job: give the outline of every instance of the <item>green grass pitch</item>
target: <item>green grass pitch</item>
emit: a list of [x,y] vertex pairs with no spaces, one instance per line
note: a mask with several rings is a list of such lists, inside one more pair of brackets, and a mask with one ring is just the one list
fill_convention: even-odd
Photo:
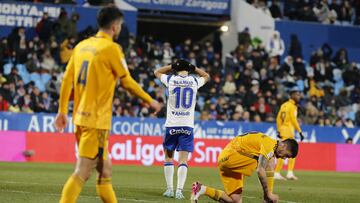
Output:
[[[0,162],[0,203],[41,203],[58,202],[62,187],[68,176],[72,173],[74,165],[70,164],[19,163],[12,163]],[[360,203],[360,173],[311,172],[307,171],[297,171],[296,173],[300,180],[296,181],[275,181],[275,193],[280,194],[280,202],[302,202],[325,203]],[[113,167],[113,183],[119,202],[147,202],[151,203],[160,202],[191,202],[187,199],[183,201],[161,197],[165,184],[162,167],[126,166],[120,166],[118,165]],[[190,197],[191,182],[198,180],[205,184],[218,188],[222,187],[216,168],[202,168],[190,167],[185,189],[185,196]],[[244,197],[243,202],[256,203],[261,202],[262,194],[261,187],[257,179],[257,175],[253,173],[253,176],[245,179]],[[85,203],[102,202],[96,195],[95,186],[95,177],[93,176],[85,185],[78,201],[80,203]],[[215,202],[206,197],[202,197],[200,202]]]

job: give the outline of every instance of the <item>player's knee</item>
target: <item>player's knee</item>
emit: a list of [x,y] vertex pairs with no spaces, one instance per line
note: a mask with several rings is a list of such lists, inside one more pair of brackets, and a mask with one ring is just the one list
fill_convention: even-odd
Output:
[[232,201],[231,203],[241,203],[242,201],[242,194],[240,193],[238,194],[233,194],[229,197],[233,200]]
[[183,160],[179,160],[179,165],[182,164],[188,165],[187,164],[187,159],[181,159]]
[[102,170],[101,175],[99,172],[99,178],[111,178],[112,176],[112,172],[111,167],[110,169],[106,169]]
[[76,170],[74,174],[80,177],[82,180],[86,181],[90,178],[92,171],[93,170]]
[[173,162],[173,158],[165,157],[165,162]]

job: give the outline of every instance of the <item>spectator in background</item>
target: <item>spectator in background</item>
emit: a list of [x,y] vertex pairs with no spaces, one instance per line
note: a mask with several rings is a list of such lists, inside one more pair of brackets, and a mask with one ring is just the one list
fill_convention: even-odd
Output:
[[43,55],[42,57],[43,59],[41,63],[42,70],[48,73],[52,72],[52,71],[57,69],[58,67],[58,66],[51,54],[49,49],[47,49]]
[[279,18],[281,19],[283,17],[282,14],[279,4],[278,0],[272,0],[272,1],[271,5],[269,9],[273,18]]
[[318,21],[324,24],[332,24],[336,21],[337,15],[337,14],[334,10],[330,10],[327,3],[327,0],[321,0],[316,7],[313,8],[313,10],[318,19]]
[[7,41],[9,46],[9,50],[13,53],[17,51],[19,46],[20,46],[20,41],[25,41],[26,39],[25,32],[25,28],[23,27],[17,27],[13,29],[11,33],[8,37]]
[[295,0],[286,0],[288,1],[284,1],[284,15],[288,17],[291,20],[293,20],[297,18],[298,14],[298,8],[300,8],[301,7],[300,2],[301,1]]
[[43,15],[42,19],[37,23],[36,27],[36,31],[40,39],[45,42],[45,43],[49,41],[50,36],[52,35],[53,26],[54,26],[53,22],[49,19],[49,16],[47,12],[44,12]]
[[298,17],[297,19],[301,21],[316,22],[317,20],[317,18],[310,4],[309,3],[305,3],[302,8],[300,8],[299,12]]
[[302,51],[302,45],[298,38],[296,34],[291,34],[290,39],[289,55],[293,57],[294,59],[299,58],[303,58]]
[[59,33],[61,41],[66,38],[67,38],[68,31],[70,27],[70,20],[68,19],[68,15],[65,9],[63,8],[62,7],[58,18],[58,19],[56,23],[58,24]]
[[231,76],[230,74],[226,76],[226,79],[224,84],[222,88],[223,91],[225,95],[231,96],[234,95],[237,88],[232,75]]
[[11,71],[9,75],[7,75],[7,82],[12,83],[18,84],[19,81],[22,80],[21,76],[20,76],[17,68],[16,67],[12,67]]
[[250,46],[251,42],[251,36],[249,30],[248,26],[247,28],[246,26],[245,29],[241,32],[238,34],[238,44],[240,45],[244,45],[245,49]]
[[46,84],[46,90],[50,95],[53,99],[53,100],[57,101],[57,100],[59,97],[60,86],[60,82],[57,81],[57,79],[56,74],[53,74],[51,78]]
[[9,107],[9,106],[8,102],[4,99],[2,95],[0,93],[0,111],[8,111]]
[[165,42],[163,45],[163,64],[170,64],[172,61],[173,56],[174,58],[174,53],[171,47],[171,44],[169,42]]
[[71,36],[69,37],[61,43],[60,48],[60,60],[62,65],[66,65],[70,58],[72,54],[73,50],[74,46],[75,48],[76,38],[73,36]]
[[67,36],[68,37],[72,37],[70,36],[77,37],[78,32],[77,31],[77,24],[79,20],[80,17],[78,13],[74,12],[73,12],[70,19],[68,23]]
[[350,25],[352,20],[353,14],[353,9],[349,1],[348,0],[344,0],[342,3],[340,10],[338,14],[339,18],[339,21],[344,25]]
[[281,39],[280,34],[278,31],[275,31],[273,34],[272,38],[268,41],[266,48],[266,50],[268,53],[270,57],[277,57],[278,59],[278,61],[280,61],[280,57],[283,55],[285,48],[284,41]]
[[348,54],[347,53],[346,49],[342,48],[340,49],[336,52],[334,59],[333,57],[333,62],[335,63],[337,67],[342,68],[346,65],[349,64]]

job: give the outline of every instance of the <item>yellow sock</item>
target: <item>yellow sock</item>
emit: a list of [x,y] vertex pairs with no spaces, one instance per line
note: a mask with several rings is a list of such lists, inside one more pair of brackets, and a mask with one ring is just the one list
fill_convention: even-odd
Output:
[[69,177],[63,188],[61,197],[60,202],[61,203],[75,203],[80,193],[84,183],[84,179],[83,181],[79,176],[73,174],[73,175]]
[[295,158],[289,158],[288,163],[289,161],[288,167],[288,171],[293,171],[295,164]]
[[97,193],[104,203],[117,203],[117,201],[116,196],[111,183],[111,178],[100,178],[102,179],[97,179],[96,189]]
[[274,178],[274,171],[266,171],[267,179],[268,191],[272,193],[273,192]]
[[211,198],[217,201],[219,201],[222,195],[223,191],[219,190],[217,190],[213,188],[206,186],[206,189],[205,194]]
[[281,170],[282,169],[284,160],[279,158],[277,160],[277,164],[275,170],[275,172],[279,173]]

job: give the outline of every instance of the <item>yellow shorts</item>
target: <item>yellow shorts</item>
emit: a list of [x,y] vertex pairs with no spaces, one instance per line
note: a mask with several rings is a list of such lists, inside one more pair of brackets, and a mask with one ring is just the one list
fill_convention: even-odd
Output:
[[249,176],[256,170],[257,164],[257,160],[240,154],[238,152],[234,152],[230,153],[224,150],[219,156],[218,161],[218,166],[222,183],[223,183],[226,194],[230,195],[234,193],[241,193],[244,185],[244,176]]
[[285,140],[290,138],[294,139],[295,136],[294,131],[295,130],[290,130],[286,128],[282,128],[284,129],[279,130],[280,135],[282,140]]
[[76,126],[75,135],[77,140],[78,148],[78,152],[80,157],[84,157],[92,159],[94,159],[99,156],[99,157],[102,156],[103,160],[107,160],[108,156],[108,142],[109,130],[91,128],[82,126]]

